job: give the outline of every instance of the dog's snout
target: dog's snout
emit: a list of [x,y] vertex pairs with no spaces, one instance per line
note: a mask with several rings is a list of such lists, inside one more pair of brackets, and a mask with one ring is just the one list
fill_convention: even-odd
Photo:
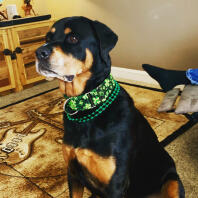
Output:
[[36,50],[36,57],[40,60],[44,59],[48,59],[51,54],[51,50],[48,48],[44,46],[41,47]]

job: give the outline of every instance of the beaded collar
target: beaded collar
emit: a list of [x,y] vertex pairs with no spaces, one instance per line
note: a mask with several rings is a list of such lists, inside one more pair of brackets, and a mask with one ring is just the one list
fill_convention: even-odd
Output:
[[[68,119],[72,121],[81,122],[86,122],[94,118],[104,111],[116,98],[120,90],[120,87],[116,80],[114,80],[111,74],[104,80],[104,82],[90,92],[87,93],[76,97],[67,97],[65,94],[64,96],[66,99],[64,106],[64,110]],[[95,111],[90,114],[87,115],[79,118],[75,116],[79,111],[83,111],[92,109],[95,108]]]

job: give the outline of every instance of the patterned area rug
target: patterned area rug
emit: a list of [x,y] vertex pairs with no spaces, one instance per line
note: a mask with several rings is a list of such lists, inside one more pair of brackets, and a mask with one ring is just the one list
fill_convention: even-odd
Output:
[[[18,198],[40,198],[46,198],[50,197],[57,198],[69,197],[68,192],[68,188],[66,180],[66,172],[63,158],[61,148],[63,132],[62,116],[64,99],[58,89],[50,92],[0,110],[0,198],[5,198],[9,197]],[[176,115],[172,113],[157,113],[157,109],[164,95],[164,93],[159,92],[127,85],[122,85],[134,99],[136,107],[140,110],[149,122],[156,133],[160,142],[173,133],[179,128],[188,122],[185,116],[181,115]],[[89,196],[89,192],[86,189],[83,197],[87,198]]]

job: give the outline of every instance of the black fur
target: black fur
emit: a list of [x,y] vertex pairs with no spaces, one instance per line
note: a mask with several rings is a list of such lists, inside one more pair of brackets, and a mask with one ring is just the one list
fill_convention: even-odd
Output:
[[[143,198],[160,191],[164,183],[170,180],[174,180],[178,181],[180,185],[179,194],[180,198],[184,197],[184,190],[176,170],[175,165],[173,160],[165,150],[160,145],[154,131],[150,126],[145,118],[135,107],[133,101],[125,90],[122,87],[117,98],[104,112],[94,119],[85,123],[80,123],[69,121],[64,115],[64,123],[65,131],[63,140],[65,144],[75,147],[86,148],[104,157],[114,156],[116,160],[116,170],[111,179],[108,185],[103,184],[91,175],[77,160],[73,160],[69,166],[68,177],[70,186],[74,180],[85,186],[93,193],[92,198],[96,195],[105,198]],[[94,59],[93,65],[91,69],[92,75],[88,81],[85,88],[84,93],[90,91],[103,82],[106,77],[110,74],[111,68],[111,63],[109,55],[109,51],[114,47],[117,41],[117,36],[105,25],[97,21],[92,21],[83,17],[73,17],[69,18],[65,18],[55,23],[54,27],[59,31],[55,34],[47,33],[48,49],[59,45],[65,53],[71,53],[76,59],[85,60],[85,49],[87,48],[92,52]],[[71,29],[79,36],[80,42],[74,45],[70,45],[65,42],[66,37],[63,31],[66,26],[70,25]],[[80,112],[78,115],[89,113],[95,109],[83,112]],[[49,62],[42,67],[50,67]],[[90,178],[94,182],[94,186],[90,181]],[[38,60],[41,62],[45,60]]]

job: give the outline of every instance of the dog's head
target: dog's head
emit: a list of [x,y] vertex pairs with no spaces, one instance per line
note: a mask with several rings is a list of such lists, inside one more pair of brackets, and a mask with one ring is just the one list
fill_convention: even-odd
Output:
[[114,47],[117,41],[117,35],[110,29],[105,25],[97,21],[93,21],[88,19],[84,17],[70,17],[68,18],[64,18],[56,22],[46,36],[46,44],[37,49],[36,54],[37,59],[36,62],[36,68],[39,73],[47,77],[53,77],[60,79],[60,85],[61,91],[70,96],[75,96],[90,90],[86,90],[89,81],[90,83],[90,89],[96,87],[100,81],[103,81],[102,77],[106,78],[110,71],[111,63],[109,55],[110,50]]

